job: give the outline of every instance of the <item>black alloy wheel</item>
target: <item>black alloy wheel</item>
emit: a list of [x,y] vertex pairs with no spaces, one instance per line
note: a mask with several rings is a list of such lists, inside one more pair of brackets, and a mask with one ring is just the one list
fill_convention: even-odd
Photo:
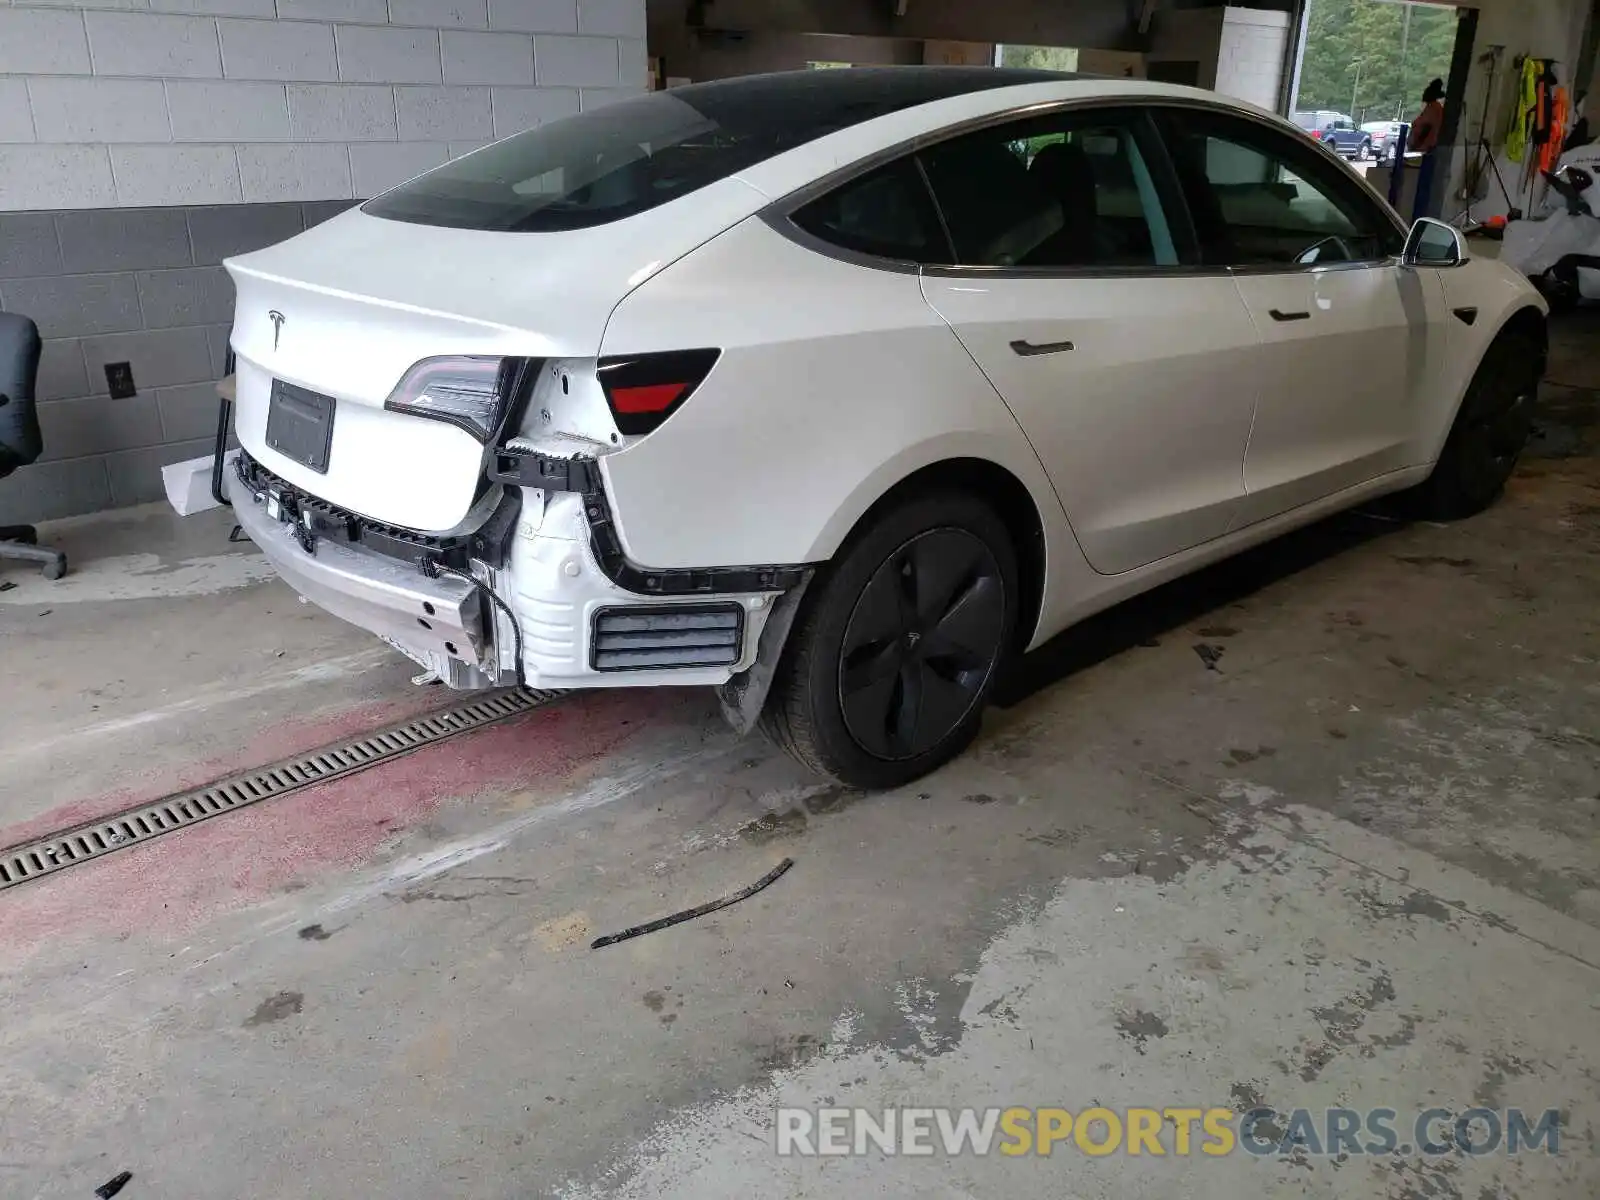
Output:
[[1542,360],[1540,347],[1525,336],[1502,334],[1487,350],[1463,400],[1443,450],[1430,478],[1413,490],[1411,506],[1419,516],[1440,520],[1460,519],[1483,511],[1501,494],[1531,434]]
[[924,532],[903,545],[879,566],[864,589],[847,624],[840,652],[839,699],[846,727],[858,745],[878,759],[903,760],[921,756],[942,742],[966,717],[1001,656],[1006,628],[1005,587],[995,555],[981,539],[964,529],[946,528]]
[[1508,353],[1494,354],[1484,367],[1490,373],[1481,394],[1480,402],[1461,414],[1462,463],[1464,490],[1473,495],[1494,497],[1508,479],[1530,435],[1538,380],[1529,364]]
[[989,504],[968,490],[929,490],[887,502],[866,517],[808,588],[777,666],[760,723],[766,735],[808,768],[841,784],[867,789],[894,788],[926,775],[962,752],[980,730],[984,705],[1014,648],[1020,588],[1012,531]]

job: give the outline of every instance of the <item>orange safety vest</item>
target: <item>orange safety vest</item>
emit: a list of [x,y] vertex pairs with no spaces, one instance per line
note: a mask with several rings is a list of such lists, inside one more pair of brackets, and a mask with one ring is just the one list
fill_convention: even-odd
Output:
[[1541,170],[1553,171],[1559,162],[1565,137],[1565,129],[1569,115],[1568,108],[1568,97],[1566,89],[1558,86],[1554,90],[1551,106],[1550,126],[1548,139],[1542,148],[1539,165]]

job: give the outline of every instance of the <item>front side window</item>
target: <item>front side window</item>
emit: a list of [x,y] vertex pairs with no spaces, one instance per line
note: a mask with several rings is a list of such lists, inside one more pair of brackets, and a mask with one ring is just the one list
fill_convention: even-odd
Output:
[[1205,263],[1237,267],[1310,265],[1381,260],[1400,251],[1404,238],[1358,181],[1295,139],[1254,122],[1220,113],[1172,110],[1162,120],[1173,162],[1185,190]]
[[939,143],[918,152],[929,184],[949,234],[957,266],[1053,269],[1175,267],[1180,260],[1147,156],[1141,148],[1143,122],[1138,114],[1119,111],[1059,113],[988,128]]

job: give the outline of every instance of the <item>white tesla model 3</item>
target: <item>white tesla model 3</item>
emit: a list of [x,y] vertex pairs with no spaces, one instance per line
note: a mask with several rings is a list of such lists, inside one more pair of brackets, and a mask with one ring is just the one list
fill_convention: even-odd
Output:
[[737,727],[758,723],[815,770],[857,786],[892,786],[929,771],[969,743],[1007,659],[1116,601],[1371,496],[1409,489],[1419,509],[1444,517],[1474,513],[1498,496],[1524,442],[1545,353],[1545,306],[1524,278],[1472,257],[1453,228],[1426,221],[1409,230],[1356,176],[1278,118],[1206,93],[1164,85],[990,69],[908,67],[756,76],[664,91],[531,129],[436,169],[287,242],[228,262],[235,283],[239,458],[229,488],[239,521],[302,596],[379,635],[456,687],[717,686]]

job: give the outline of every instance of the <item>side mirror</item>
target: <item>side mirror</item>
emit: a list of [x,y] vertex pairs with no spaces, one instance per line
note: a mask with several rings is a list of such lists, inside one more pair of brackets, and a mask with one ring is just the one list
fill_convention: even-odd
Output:
[[1402,261],[1406,266],[1453,267],[1468,261],[1470,255],[1463,235],[1451,225],[1431,218],[1420,218],[1413,225],[1404,247]]

